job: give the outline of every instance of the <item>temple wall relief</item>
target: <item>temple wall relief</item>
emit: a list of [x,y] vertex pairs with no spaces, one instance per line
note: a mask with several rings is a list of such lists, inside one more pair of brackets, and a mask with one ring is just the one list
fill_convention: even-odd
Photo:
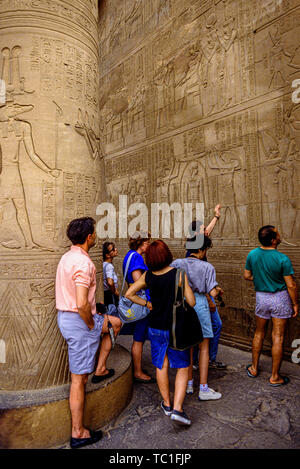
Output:
[[[116,204],[120,193],[130,194],[130,200],[136,201],[140,196],[132,181],[142,176],[146,179],[148,204],[155,202],[203,202],[205,206],[205,224],[211,220],[216,203],[222,203],[222,215],[212,235],[214,246],[209,253],[209,260],[215,265],[220,283],[224,285],[226,306],[222,311],[224,341],[249,346],[255,322],[253,288],[244,281],[242,276],[247,253],[257,245],[257,233],[260,226],[271,223],[279,228],[283,239],[280,249],[291,257],[299,280],[300,223],[299,219],[300,135],[300,105],[292,101],[293,81],[300,78],[299,34],[300,0],[186,0],[128,0],[114,2],[102,1],[99,12],[100,81],[100,118],[104,144],[106,175],[112,199]],[[286,345],[288,351],[293,339],[299,337],[300,325],[298,318],[290,322]],[[175,256],[183,256],[183,240],[170,239],[169,243]],[[119,246],[126,250],[126,243],[119,240]]]

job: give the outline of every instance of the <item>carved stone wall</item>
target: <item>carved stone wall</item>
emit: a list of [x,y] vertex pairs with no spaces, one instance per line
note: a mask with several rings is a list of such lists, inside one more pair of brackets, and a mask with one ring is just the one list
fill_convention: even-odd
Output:
[[[0,143],[1,147],[0,206],[0,340],[5,342],[5,359],[0,362],[0,388],[5,390],[41,388],[65,383],[68,379],[68,371],[66,347],[57,326],[54,296],[54,283],[57,263],[69,245],[65,232],[68,222],[75,217],[95,214],[95,208],[102,196],[104,172],[102,153],[99,136],[98,35],[98,1],[92,0],[0,0],[0,78],[5,84],[5,99],[0,105]],[[99,250],[92,255],[100,272]]]
[[[300,105],[292,102],[292,81],[300,77],[299,39],[300,35],[300,0],[141,0],[104,0],[100,3],[99,20],[100,67],[100,125],[105,153],[106,179],[111,200],[117,204],[119,194],[129,194],[129,201],[160,202],[204,202],[206,224],[212,218],[215,204],[222,203],[222,216],[213,233],[214,248],[209,252],[209,260],[215,265],[220,283],[224,287],[226,308],[221,310],[223,322],[223,338],[234,344],[249,346],[255,325],[253,287],[242,278],[247,253],[257,245],[257,233],[260,226],[271,223],[279,227],[283,240],[279,249],[290,256],[299,280],[300,198],[299,189],[300,167]],[[292,339],[300,337],[300,318],[290,321],[285,348],[290,351]],[[173,240],[169,242],[175,256],[183,255],[183,243]],[[124,255],[127,244],[118,242]],[[265,342],[270,345],[270,333]]]

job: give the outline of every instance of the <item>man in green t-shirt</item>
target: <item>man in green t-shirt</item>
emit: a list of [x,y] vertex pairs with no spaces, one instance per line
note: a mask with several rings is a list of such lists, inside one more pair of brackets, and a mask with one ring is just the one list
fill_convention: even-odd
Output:
[[269,319],[272,319],[273,328],[272,333],[272,375],[269,381],[271,386],[279,386],[289,383],[288,377],[279,375],[283,352],[283,347],[284,335],[288,319],[292,317],[296,317],[299,311],[298,296],[298,291],[296,283],[293,277],[294,272],[290,258],[276,249],[281,241],[279,233],[275,227],[271,225],[266,225],[259,229],[258,236],[261,246],[253,250],[248,254],[244,274],[245,280],[253,281],[256,293],[256,329],[252,345],[252,363],[246,367],[248,376],[254,379],[258,374],[258,367],[259,359]]

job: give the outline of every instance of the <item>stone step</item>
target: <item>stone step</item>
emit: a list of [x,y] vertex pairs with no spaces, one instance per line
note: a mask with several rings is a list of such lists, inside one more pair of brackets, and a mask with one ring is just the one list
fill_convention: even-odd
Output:
[[[20,391],[0,391],[0,449],[44,448],[57,447],[69,441],[71,430],[71,419],[69,407],[69,394],[70,384],[38,390]],[[121,413],[130,401],[133,387],[131,357],[130,353],[120,345],[116,345],[109,357],[107,363],[108,368],[113,368],[115,372],[114,376],[98,384],[91,384],[91,374],[86,387],[86,395],[84,421],[85,426],[93,430],[97,430]]]

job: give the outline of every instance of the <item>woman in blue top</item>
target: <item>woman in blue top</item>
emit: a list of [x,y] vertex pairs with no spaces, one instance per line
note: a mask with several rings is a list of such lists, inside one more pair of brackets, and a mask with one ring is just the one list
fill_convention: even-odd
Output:
[[[129,247],[130,249],[126,255],[123,262],[123,275],[124,275],[126,264],[129,257],[132,254],[126,276],[126,280],[129,286],[139,279],[142,275],[148,269],[144,261],[143,256],[149,244],[150,233],[136,233],[129,241]],[[136,382],[149,383],[154,383],[156,380],[147,375],[142,369],[142,359],[143,345],[148,336],[148,325],[149,319],[147,317],[132,324],[134,328],[132,349],[131,349],[134,371],[134,379]],[[147,299],[150,301],[149,291],[146,290]]]

